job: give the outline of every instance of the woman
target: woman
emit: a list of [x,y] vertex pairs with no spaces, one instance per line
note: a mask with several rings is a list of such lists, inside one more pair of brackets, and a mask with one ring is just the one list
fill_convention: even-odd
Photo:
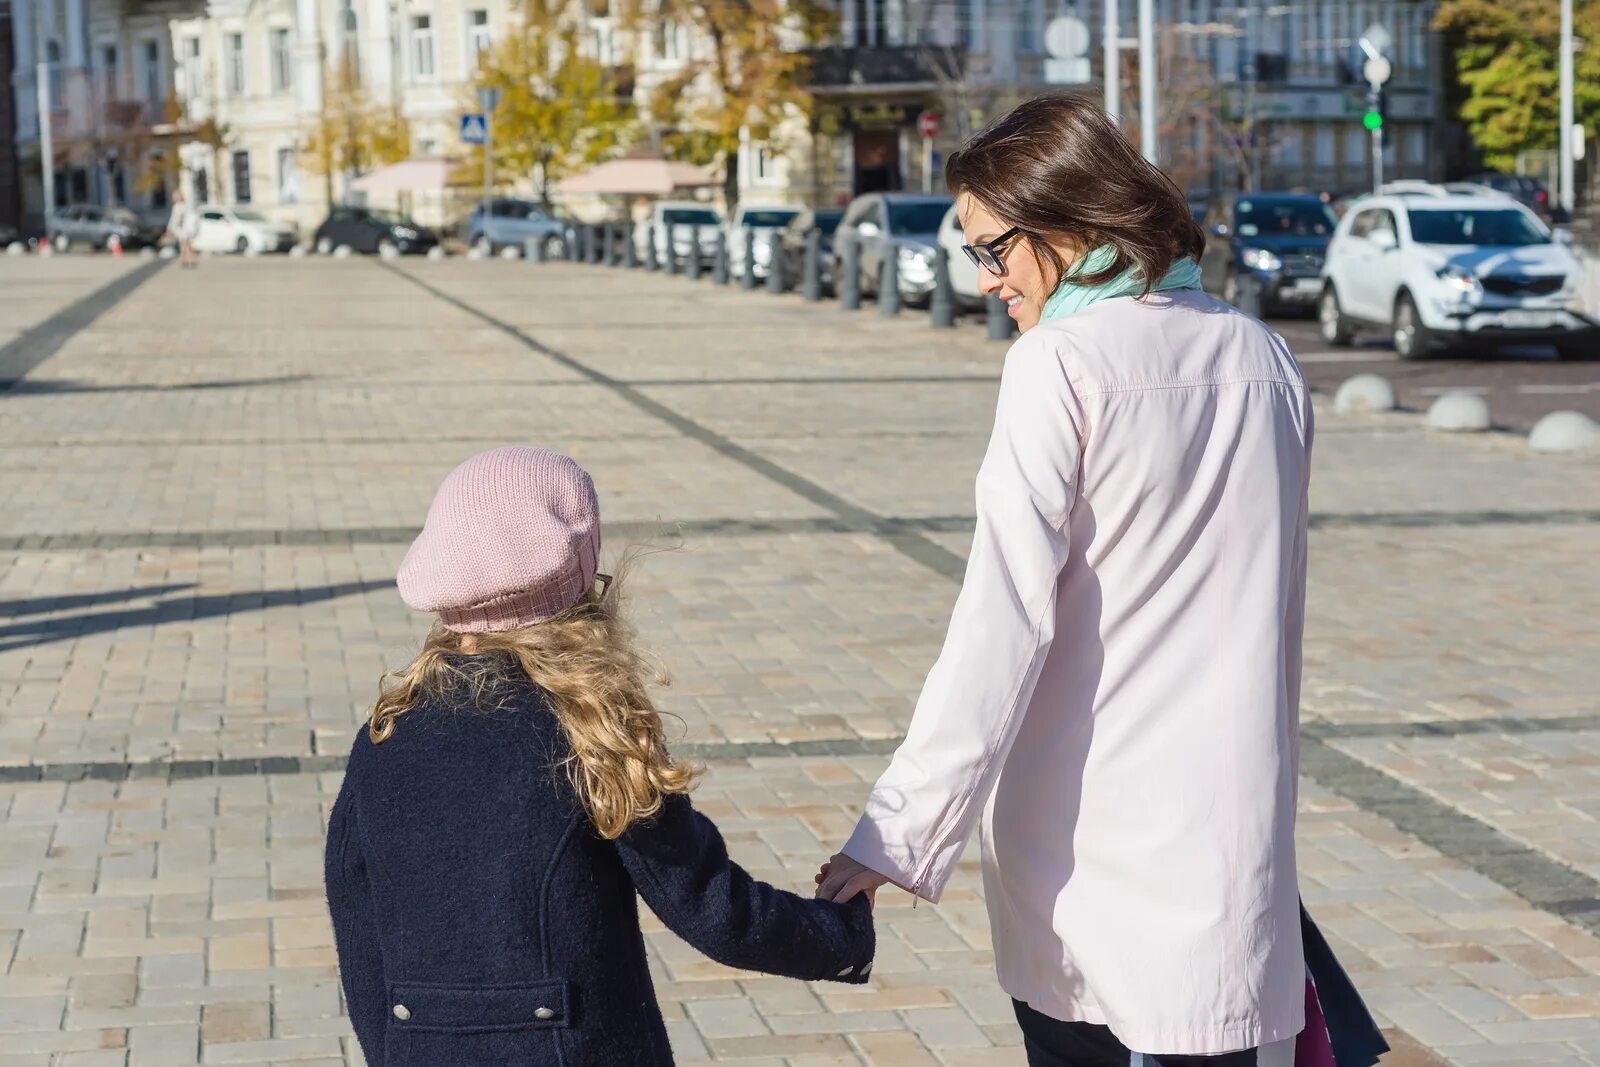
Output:
[[182,192],[178,191],[174,193],[173,202],[167,225],[168,232],[178,247],[180,254],[180,265],[187,268],[196,266],[197,260],[193,246],[194,238],[198,235],[199,225],[199,217],[197,212],[189,206]]
[[1133,149],[1090,98],[1051,96],[1024,103],[950,157],[946,174],[984,291],[1002,298],[1023,332],[1005,360],[993,434],[977,479],[975,540],[944,648],[923,689],[905,740],[872,793],[855,834],[819,876],[819,895],[838,901],[891,882],[936,902],[981,814],[985,886],[1000,982],[1012,998],[1034,1067],[1289,1065],[1305,1016],[1305,984],[1293,841],[1312,403],[1297,366],[1278,335],[1199,290],[1197,260],[1205,242],[1178,187]]

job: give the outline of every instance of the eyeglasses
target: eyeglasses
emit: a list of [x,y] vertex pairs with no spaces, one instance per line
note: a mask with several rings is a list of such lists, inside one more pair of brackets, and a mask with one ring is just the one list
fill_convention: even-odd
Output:
[[997,277],[1004,277],[1007,272],[1001,252],[1002,247],[1024,232],[1020,227],[1014,227],[990,241],[973,245],[962,245],[961,249],[974,265],[986,270]]

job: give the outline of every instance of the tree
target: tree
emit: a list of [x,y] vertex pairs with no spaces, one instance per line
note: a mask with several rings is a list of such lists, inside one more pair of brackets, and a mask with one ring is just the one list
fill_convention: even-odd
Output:
[[333,204],[333,177],[340,172],[358,176],[376,167],[402,161],[411,154],[409,124],[397,107],[378,104],[371,101],[358,77],[341,62],[325,79],[322,105],[306,133],[305,147],[301,155],[310,174],[323,176],[328,203]]
[[197,123],[189,119],[185,102],[176,91],[169,91],[165,98],[160,129],[141,121],[142,104],[118,103],[111,109],[117,120],[129,132],[122,146],[124,165],[134,165],[137,160],[144,160],[144,167],[135,181],[134,190],[146,194],[162,189],[170,191],[178,188],[183,165],[181,144],[195,142],[205,145],[214,154],[224,148],[231,136],[229,129],[209,117]]
[[[495,181],[536,177],[540,197],[548,206],[554,182],[598,163],[634,137],[638,119],[630,100],[621,91],[614,72],[581,52],[580,33],[585,6],[572,0],[520,0],[520,14],[498,46],[485,59],[473,87],[498,89],[500,98],[492,116]],[[483,148],[473,153],[475,176],[483,173]],[[475,93],[468,110],[479,108]]]
[[695,38],[683,70],[656,88],[649,103],[650,118],[662,131],[662,144],[669,154],[700,164],[720,164],[723,169],[724,191],[730,214],[739,200],[737,159],[743,132],[754,141],[780,144],[784,121],[793,114],[810,112],[810,98],[805,86],[810,59],[796,47],[823,38],[833,15],[819,0],[624,0],[624,21],[636,31],[650,18],[689,26]]
[[[1489,166],[1503,170],[1513,169],[1519,153],[1530,150],[1553,150],[1559,146],[1558,54],[1559,42],[1559,5],[1550,0],[1440,0],[1434,27],[1450,37],[1457,76],[1466,94],[1460,115]],[[1591,132],[1600,122],[1600,0],[1577,0],[1574,15],[1576,35],[1589,43],[1575,55],[1575,119]]]

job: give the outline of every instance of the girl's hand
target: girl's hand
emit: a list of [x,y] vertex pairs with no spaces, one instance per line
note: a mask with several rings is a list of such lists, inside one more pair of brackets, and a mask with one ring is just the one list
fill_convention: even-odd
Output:
[[875,904],[876,890],[891,881],[840,852],[823,865],[815,880],[818,886],[816,898],[846,903],[860,893],[866,893],[870,904]]

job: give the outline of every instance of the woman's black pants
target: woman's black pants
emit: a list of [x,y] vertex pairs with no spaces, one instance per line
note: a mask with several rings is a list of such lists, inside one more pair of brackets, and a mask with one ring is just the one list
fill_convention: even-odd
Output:
[[[1065,1022],[1053,1019],[1039,1013],[1020,1001],[1014,1001],[1016,1015],[1024,1037],[1024,1045],[1030,1067],[1129,1067],[1133,1052],[1119,1041],[1106,1026],[1082,1022]],[[1254,1049],[1215,1056],[1181,1055],[1154,1055],[1149,1057],[1162,1067],[1255,1067],[1257,1059]]]

